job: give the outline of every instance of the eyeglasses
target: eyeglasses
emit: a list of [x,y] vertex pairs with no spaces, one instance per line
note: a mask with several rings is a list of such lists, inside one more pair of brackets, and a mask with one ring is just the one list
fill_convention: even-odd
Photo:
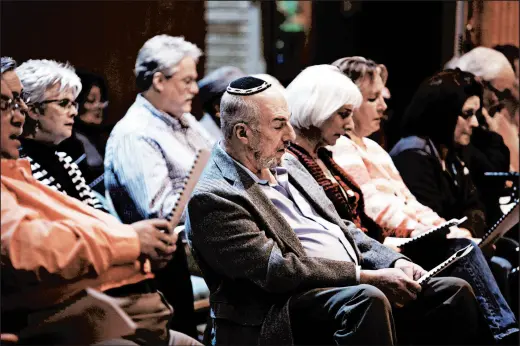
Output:
[[61,107],[65,109],[72,107],[77,111],[79,106],[77,102],[66,98],[64,99],[57,99],[47,100],[40,102],[34,104],[41,104],[56,103]]
[[501,91],[497,89],[488,81],[483,80],[482,83],[485,88],[489,90],[495,94],[499,101],[517,101],[513,95],[510,89],[507,88],[502,91]]
[[[181,80],[184,84],[184,88],[187,89],[188,89],[193,85],[191,84],[196,83],[196,81],[194,78],[190,77],[187,77]],[[169,80],[173,77],[173,73],[172,75],[168,75],[163,72],[159,72],[168,80]]]
[[472,110],[466,110],[468,111],[463,111],[460,115],[462,118],[466,120],[474,116],[477,116],[478,111],[476,112]]
[[3,111],[11,110],[11,112],[13,112],[17,110],[19,110],[24,116],[27,115],[27,108],[26,104],[29,100],[29,99],[26,94],[21,94],[23,95],[16,95],[15,97],[11,98],[7,96],[3,95],[1,95],[0,105],[0,109]]

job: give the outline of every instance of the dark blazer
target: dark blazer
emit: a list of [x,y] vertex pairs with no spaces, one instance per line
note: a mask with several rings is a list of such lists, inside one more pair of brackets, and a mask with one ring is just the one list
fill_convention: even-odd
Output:
[[[355,263],[309,257],[292,229],[265,194],[249,175],[229,157],[217,143],[213,149],[212,155],[192,195],[187,208],[186,230],[189,243],[211,292],[210,296],[212,325],[208,325],[211,330],[212,343],[219,344],[219,334],[239,334],[247,336],[239,343],[266,344],[292,344],[288,304],[291,296],[314,288],[347,286],[356,285]],[[361,267],[365,269],[377,269],[390,267],[397,259],[405,257],[389,249],[367,236],[350,222],[340,218],[323,190],[293,155],[285,155],[283,165],[288,170],[290,182],[301,191],[316,211],[324,218],[339,225],[354,247]]]

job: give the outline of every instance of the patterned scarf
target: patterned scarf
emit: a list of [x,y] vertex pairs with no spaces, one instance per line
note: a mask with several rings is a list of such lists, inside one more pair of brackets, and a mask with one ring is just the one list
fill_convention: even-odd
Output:
[[318,156],[338,183],[334,182],[327,178],[324,172],[318,164],[305,149],[291,142],[291,146],[288,149],[290,153],[294,154],[302,164],[310,173],[324,190],[327,196],[333,203],[338,213],[342,219],[350,220],[361,230],[374,239],[381,241],[383,240],[383,230],[371,218],[367,216],[364,210],[364,201],[362,192],[360,188],[353,180],[332,158],[332,153],[324,147],[318,149]]

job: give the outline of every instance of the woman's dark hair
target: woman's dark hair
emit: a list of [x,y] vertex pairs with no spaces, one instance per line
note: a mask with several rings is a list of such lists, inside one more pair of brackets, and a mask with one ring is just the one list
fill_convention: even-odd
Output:
[[93,86],[97,86],[100,90],[101,102],[104,102],[108,100],[108,92],[107,87],[105,81],[102,76],[93,73],[88,71],[76,69],[76,73],[81,80],[82,85],[82,89],[76,100],[79,106],[78,115],[84,114],[85,110],[84,105],[88,97],[89,93]]
[[482,103],[483,86],[472,73],[461,71],[460,69],[450,70],[442,71],[422,82],[412,99],[405,112],[401,123],[402,137],[412,136],[429,137],[437,146],[442,144],[450,148],[454,146],[454,141],[453,137],[458,118],[462,113],[462,108],[467,99],[472,96],[478,96]]

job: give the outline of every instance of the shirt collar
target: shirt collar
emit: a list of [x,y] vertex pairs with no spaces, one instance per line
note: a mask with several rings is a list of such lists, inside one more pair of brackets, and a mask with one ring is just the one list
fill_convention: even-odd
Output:
[[186,124],[183,125],[180,120],[164,112],[159,110],[148,101],[142,94],[138,94],[135,103],[140,106],[146,109],[154,116],[160,119],[170,126],[175,130],[179,130],[183,128],[183,127],[187,127]]
[[[264,180],[259,178],[251,171],[248,168],[232,157],[224,150],[223,145],[221,141],[219,141],[218,145],[219,145],[225,155],[227,156],[232,160],[240,167],[245,170],[246,173],[253,179],[255,183],[257,183],[261,185],[269,186],[269,184],[268,180]],[[276,180],[279,182],[282,180],[286,181],[288,180],[287,176],[287,172],[286,168],[282,167],[276,167],[273,169],[271,169],[271,171],[275,176]]]

